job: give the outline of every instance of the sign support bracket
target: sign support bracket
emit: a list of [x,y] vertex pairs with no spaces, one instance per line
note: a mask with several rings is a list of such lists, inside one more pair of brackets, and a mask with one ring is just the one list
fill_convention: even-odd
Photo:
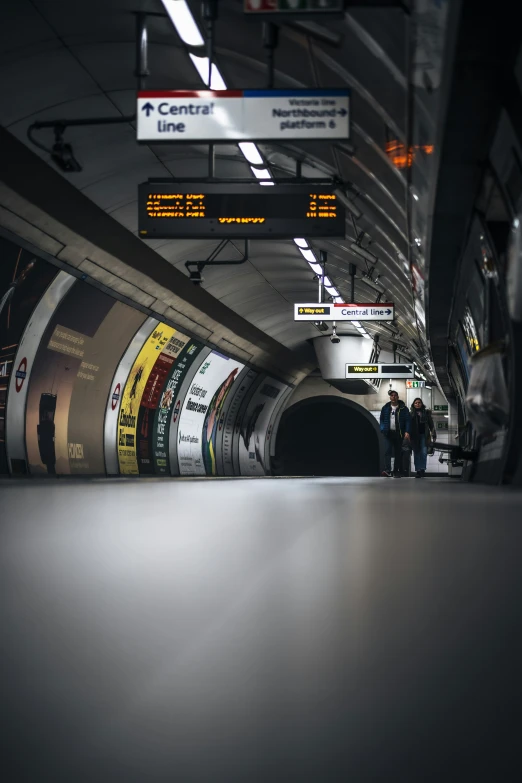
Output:
[[[203,282],[202,271],[206,266],[229,265],[237,265],[242,264],[249,260],[249,239],[244,239],[244,250],[242,255],[239,259],[233,260],[216,260],[221,251],[229,244],[233,244],[234,248],[236,248],[231,239],[222,239],[205,261],[188,261],[184,263],[189,273],[189,278],[195,285],[199,285]],[[195,269],[190,268],[195,266]]]

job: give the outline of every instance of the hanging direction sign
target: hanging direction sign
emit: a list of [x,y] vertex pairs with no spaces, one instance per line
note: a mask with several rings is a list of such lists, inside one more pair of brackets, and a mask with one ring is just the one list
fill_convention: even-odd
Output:
[[421,380],[407,380],[406,383],[406,389],[424,388],[425,386],[425,381]]
[[346,322],[351,321],[381,321],[386,322],[395,320],[394,303],[368,304],[336,303],[323,304],[319,303],[299,303],[294,305],[294,321],[315,321],[319,320],[328,321]]
[[376,378],[399,379],[414,378],[415,364],[386,364],[382,363],[366,364],[362,363],[358,364],[354,364],[346,363],[346,378]]
[[292,238],[296,236],[319,237],[345,237],[345,211],[330,186],[282,185],[272,188],[260,188],[256,181],[247,184],[207,183],[184,183],[168,181],[151,181],[138,186],[138,229],[141,238]]
[[212,142],[298,140],[347,140],[350,134],[350,89],[316,90],[294,90],[180,91],[139,91],[137,97],[137,140],[141,142],[186,142],[201,141]]

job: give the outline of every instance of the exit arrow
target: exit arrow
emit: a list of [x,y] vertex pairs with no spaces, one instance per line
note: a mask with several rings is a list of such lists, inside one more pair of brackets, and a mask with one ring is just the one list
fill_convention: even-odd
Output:
[[146,112],[146,116],[149,117],[150,113],[154,110],[154,106],[149,102],[141,106],[141,110]]
[[341,108],[337,113],[343,117],[347,115],[347,110],[343,108]]
[[392,311],[390,310],[392,309],[388,309],[384,312],[386,312],[386,314],[390,315]]

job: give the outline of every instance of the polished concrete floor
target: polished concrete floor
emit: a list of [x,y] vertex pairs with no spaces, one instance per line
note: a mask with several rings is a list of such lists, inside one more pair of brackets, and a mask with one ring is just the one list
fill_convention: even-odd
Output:
[[133,480],[0,482],[0,659],[3,762],[8,781],[176,782],[325,781],[486,781],[508,783],[522,778],[522,495],[505,489],[471,486],[440,479],[265,479],[261,480]]

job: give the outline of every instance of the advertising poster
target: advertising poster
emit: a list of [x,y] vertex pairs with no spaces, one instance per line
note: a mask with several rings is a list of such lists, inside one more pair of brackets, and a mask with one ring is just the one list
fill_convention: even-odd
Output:
[[[18,373],[20,392],[27,382],[27,359],[21,356],[14,366],[20,339],[31,315],[48,286],[58,273],[58,269],[7,239],[0,237],[0,473],[8,473],[7,453],[5,448],[7,395],[11,375]],[[25,466],[20,466],[20,472],[25,472]]]
[[59,271],[44,293],[31,316],[19,343],[15,359],[14,370],[9,379],[5,424],[6,432],[6,446],[9,469],[13,475],[26,475],[28,471],[26,455],[25,434],[25,415],[30,376],[36,354],[50,320],[57,307],[72,286],[76,283],[76,279],[64,271]]
[[137,457],[137,430],[141,399],[149,378],[157,359],[175,332],[174,328],[163,323],[159,323],[147,340],[140,351],[134,363],[129,375],[122,395],[118,421],[118,452],[119,472],[124,475],[139,475]]
[[104,450],[106,471],[108,475],[117,475],[119,471],[117,439],[118,421],[121,402],[122,390],[125,386],[127,379],[140,350],[153,331],[158,325],[159,321],[149,316],[143,323],[132,338],[118,365],[112,381],[106,405],[104,427]]
[[249,391],[258,376],[257,372],[249,368],[245,368],[239,377],[235,388],[235,392],[233,396],[229,397],[229,404],[224,410],[218,426],[218,435],[216,444],[218,461],[217,459],[218,475],[235,475],[233,460],[233,441],[234,431],[241,409],[242,404],[245,400]]
[[239,460],[240,474],[244,476],[249,475],[265,475],[268,471],[266,441],[269,426],[274,412],[282,394],[288,389],[287,385],[271,378],[264,378],[254,392],[248,404],[240,425],[239,450]]
[[194,377],[182,406],[178,432],[178,462],[181,475],[216,475],[215,443],[219,418],[227,397],[237,377],[244,365],[213,350],[204,361]]
[[114,370],[132,335],[143,318],[142,314],[88,284],[77,281],[57,308],[46,330],[34,360],[29,387],[26,412],[26,445],[30,473],[37,475],[45,474],[54,475],[82,474],[99,475],[104,474],[103,435],[103,421],[106,403]]
[[180,389],[183,382],[203,348],[202,344],[194,340],[190,340],[184,347],[175,363],[172,367],[166,379],[154,418],[152,441],[153,463],[155,473],[159,475],[170,475],[170,459],[169,455],[170,447],[170,416]]
[[141,400],[138,418],[137,432],[138,450],[138,467],[140,474],[154,474],[153,446],[154,426],[154,421],[160,399],[160,395],[163,400],[163,391],[167,378],[172,371],[178,358],[188,342],[189,338],[176,330],[157,358],[148,378]]

